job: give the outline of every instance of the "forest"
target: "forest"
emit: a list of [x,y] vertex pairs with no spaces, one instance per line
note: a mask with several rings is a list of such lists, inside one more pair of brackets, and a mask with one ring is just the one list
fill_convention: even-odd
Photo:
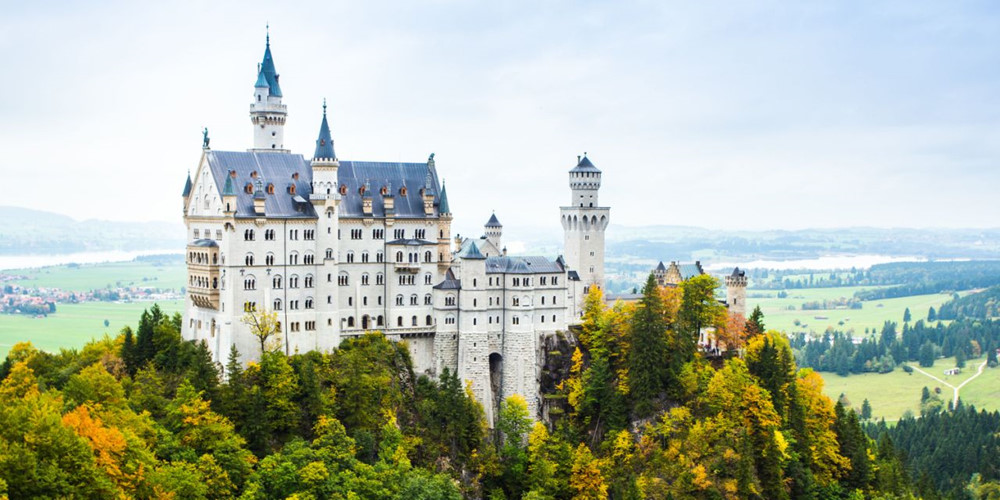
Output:
[[[914,480],[904,456],[887,439],[868,437],[856,413],[822,395],[822,378],[810,369],[796,367],[792,345],[778,332],[766,331],[759,310],[746,321],[731,315],[714,299],[715,279],[700,275],[674,288],[661,288],[649,277],[640,303],[607,306],[596,288],[586,298],[584,322],[571,333],[565,371],[558,372],[544,398],[564,410],[537,422],[519,395],[505,398],[491,427],[466,384],[446,370],[437,380],[415,375],[407,347],[376,332],[345,339],[336,351],[287,354],[264,343],[258,361],[243,365],[233,350],[225,367],[215,365],[206,346],[180,339],[180,316],[167,316],[156,306],[143,313],[136,328],[55,354],[17,343],[0,367],[0,498],[290,498],[487,499],[790,498],[931,498],[960,484],[986,493],[999,487],[994,469],[985,468],[969,478],[957,473],[947,482]],[[709,356],[697,346],[699,330],[713,326],[719,341],[729,348],[726,356]]]

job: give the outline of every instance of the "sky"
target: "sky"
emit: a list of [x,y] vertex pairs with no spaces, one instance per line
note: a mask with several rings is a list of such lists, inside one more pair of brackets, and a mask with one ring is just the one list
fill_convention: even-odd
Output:
[[81,219],[181,221],[183,180],[201,156],[202,127],[208,127],[213,150],[245,150],[253,143],[248,111],[268,23],[288,116],[284,139],[293,152],[312,155],[325,97],[337,153],[341,160],[423,161],[432,153],[447,185],[457,233],[478,232],[493,210],[506,227],[558,232],[558,206],[569,202],[568,171],[583,152],[604,172],[600,204],[611,206],[612,224],[681,225],[723,229],[790,229],[824,227],[997,227],[1000,210],[995,192],[1000,184],[1000,8],[995,2],[773,2],[365,1],[279,2],[271,1],[71,2],[5,2],[0,31],[5,81],[0,103],[0,204],[55,211]]

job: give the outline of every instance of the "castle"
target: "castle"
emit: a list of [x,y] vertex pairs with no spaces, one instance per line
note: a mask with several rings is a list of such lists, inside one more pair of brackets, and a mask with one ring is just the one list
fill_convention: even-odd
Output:
[[287,114],[268,37],[254,86],[250,111],[254,142],[248,151],[220,151],[210,148],[206,130],[200,162],[183,187],[183,209],[189,243],[187,247],[188,286],[182,333],[185,339],[207,342],[216,362],[223,362],[234,345],[244,361],[260,357],[260,344],[244,320],[247,313],[276,312],[276,341],[285,353],[335,349],[343,339],[378,330],[391,339],[407,341],[417,372],[437,376],[447,368],[469,383],[492,423],[499,401],[513,394],[523,395],[533,415],[539,413],[539,371],[543,340],[579,320],[581,301],[589,286],[604,287],[604,235],[611,211],[597,202],[602,172],[584,155],[569,172],[570,203],[560,208],[566,257],[508,256],[502,241],[502,226],[494,213],[485,225],[482,239],[451,238],[452,211],[432,153],[426,161],[408,163],[340,160],[336,155],[325,104],[312,159],[286,149],[283,132]]

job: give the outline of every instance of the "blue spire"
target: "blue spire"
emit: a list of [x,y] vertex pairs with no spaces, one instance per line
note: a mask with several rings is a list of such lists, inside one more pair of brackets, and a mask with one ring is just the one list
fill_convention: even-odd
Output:
[[184,197],[188,197],[192,189],[192,182],[190,174],[190,172],[188,172],[187,180],[186,180],[182,195]]
[[255,88],[268,88],[270,87],[260,65],[259,66],[258,71],[258,75],[257,80],[255,84]]
[[226,181],[223,189],[222,196],[234,196],[236,195],[232,179],[232,175],[227,173],[226,177]]
[[336,158],[333,146],[333,142],[327,119],[326,112],[327,107],[325,98],[324,97],[323,106],[323,115],[319,135],[316,141],[316,147],[314,155],[314,159],[334,159]]
[[445,184],[442,179],[442,186],[439,201],[439,213],[443,214],[447,213],[451,213],[450,208],[448,202]]
[[[266,47],[262,62],[258,73],[262,74],[270,90],[269,95],[277,97],[283,97],[278,82],[278,78],[270,48],[269,39],[269,30],[266,40]],[[260,82],[260,74],[257,81]],[[259,88],[259,85],[254,86]]]

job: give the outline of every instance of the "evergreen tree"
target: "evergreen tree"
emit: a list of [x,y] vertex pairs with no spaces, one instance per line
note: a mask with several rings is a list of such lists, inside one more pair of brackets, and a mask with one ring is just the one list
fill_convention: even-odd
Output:
[[930,340],[926,340],[921,346],[919,350],[919,363],[921,367],[932,367],[935,359],[935,349]]
[[937,320],[937,315],[934,307],[932,306],[928,309],[928,314],[927,318],[928,322],[932,322]]
[[903,320],[905,324],[906,323],[910,322],[912,318],[911,313],[908,307],[907,307],[904,312]]
[[664,392],[672,369],[675,373],[679,372],[679,366],[675,367],[670,365],[667,338],[667,327],[662,299],[655,278],[651,272],[643,289],[643,298],[633,316],[630,326],[630,346],[628,364],[629,386],[635,412],[639,417],[646,417],[653,412],[655,400]]
[[862,405],[861,412],[861,420],[867,420],[871,419],[872,415],[872,409],[869,400],[865,398]]
[[765,325],[763,321],[764,317],[759,305],[756,305],[749,317],[746,324],[746,332],[748,338],[764,333],[765,329]]
[[998,366],[998,361],[996,351],[996,349],[991,346],[987,348],[986,353],[987,366],[992,368]]

